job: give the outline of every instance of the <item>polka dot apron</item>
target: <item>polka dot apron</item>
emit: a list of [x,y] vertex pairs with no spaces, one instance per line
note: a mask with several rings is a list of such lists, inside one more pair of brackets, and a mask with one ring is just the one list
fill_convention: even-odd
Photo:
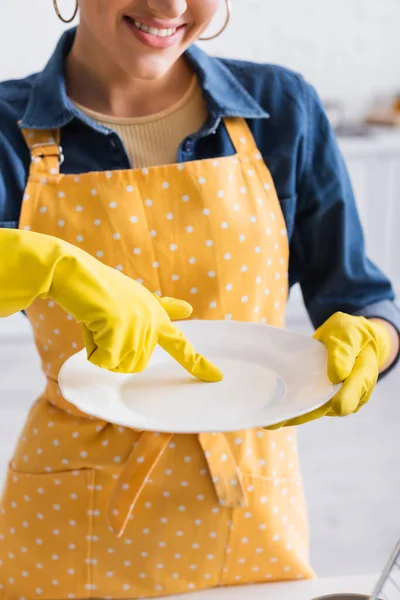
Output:
[[[306,514],[293,429],[271,432],[257,429],[225,434],[173,435],[136,431],[87,417],[62,398],[57,383],[58,370],[67,358],[83,347],[82,328],[53,301],[37,300],[28,311],[47,382],[46,390],[31,410],[10,465],[0,509],[0,599],[5,600],[56,600],[92,598],[148,598],[220,586],[308,578],[314,575],[308,563],[308,538]],[[56,236],[81,247],[105,263],[142,283],[152,292],[184,299],[193,305],[195,319],[234,319],[282,326],[287,296],[288,244],[285,224],[273,182],[244,119],[227,119],[224,124],[237,151],[233,156],[151,168],[63,175],[59,171],[59,131],[24,131],[33,159],[23,202],[20,227]]]

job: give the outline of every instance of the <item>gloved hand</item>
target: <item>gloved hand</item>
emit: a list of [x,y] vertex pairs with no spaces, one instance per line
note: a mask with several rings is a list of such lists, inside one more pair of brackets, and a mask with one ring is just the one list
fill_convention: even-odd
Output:
[[339,312],[328,319],[314,334],[314,338],[324,343],[328,351],[328,377],[333,384],[343,383],[340,390],[326,405],[308,414],[272,427],[271,429],[278,429],[284,426],[296,426],[326,416],[346,416],[356,412],[369,401],[377,381],[380,370],[385,364],[391,354],[392,344],[390,333],[384,325],[378,322],[371,321],[363,317],[357,317]]
[[96,365],[114,371],[127,373],[142,371],[147,365],[156,344],[160,345],[192,375],[202,380],[215,382],[222,379],[222,373],[202,356],[195,354],[193,347],[171,322],[171,318],[180,319],[189,317],[193,309],[185,302],[169,298],[159,299],[143,286],[119,272],[103,264],[82,250],[59,239],[27,231],[2,229],[0,233],[0,316],[7,316],[29,307],[35,298],[51,298],[83,325],[85,343],[89,360]]

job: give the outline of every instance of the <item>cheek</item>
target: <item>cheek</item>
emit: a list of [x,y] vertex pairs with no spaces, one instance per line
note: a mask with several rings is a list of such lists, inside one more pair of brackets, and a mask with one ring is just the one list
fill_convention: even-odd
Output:
[[81,18],[87,20],[91,19],[97,15],[103,14],[105,12],[106,4],[106,0],[80,0],[79,5]]
[[118,14],[126,8],[127,0],[79,0],[79,3],[81,18],[88,22],[95,23],[93,22],[101,23],[105,26],[115,20]]
[[194,20],[199,27],[203,26],[213,19],[217,11],[220,4],[220,0],[194,0],[188,2],[189,8],[191,10]]
[[119,20],[119,16],[126,10],[127,0],[79,0],[80,12],[80,20],[87,30],[92,32],[92,34],[101,44],[111,48],[115,43],[115,39],[118,32]]

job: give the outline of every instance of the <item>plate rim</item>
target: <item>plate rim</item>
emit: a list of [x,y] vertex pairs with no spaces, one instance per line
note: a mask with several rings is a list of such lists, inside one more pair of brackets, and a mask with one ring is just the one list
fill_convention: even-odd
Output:
[[[69,357],[63,364],[60,369],[58,376],[58,384],[62,395],[65,400],[70,403],[83,413],[100,420],[106,421],[116,425],[135,430],[144,431],[154,431],[162,433],[185,434],[192,434],[196,435],[201,433],[214,432],[215,428],[210,427],[205,429],[199,430],[176,428],[172,432],[170,428],[162,427],[152,428],[144,426],[147,419],[139,414],[129,410],[123,402],[119,401],[119,405],[127,415],[136,415],[138,420],[142,421],[141,425],[127,424],[126,420],[116,418],[111,421],[100,411],[96,411],[95,405],[89,413],[81,404],[67,398],[64,394],[65,389],[69,386],[63,380],[72,362],[79,360],[81,356],[85,356],[85,360],[90,364],[93,369],[100,370],[104,370],[99,367],[87,361],[87,356],[86,349],[84,348]],[[244,322],[232,320],[212,320],[190,319],[191,320],[174,322],[179,329],[189,327],[195,323],[209,326],[217,324],[223,324],[227,327],[236,328],[237,326],[248,329],[254,328],[279,332],[286,332],[300,339],[309,343],[322,344],[308,335],[294,331],[277,327],[270,325],[263,325],[251,322]],[[295,416],[286,418],[288,419],[301,417],[321,407],[325,404],[330,401],[340,388],[341,384],[332,384],[328,398],[314,405],[313,408],[308,408],[301,411],[297,410]],[[258,422],[240,429],[236,427],[232,428],[223,429],[222,432],[227,433],[248,429],[264,429],[279,424],[283,420],[280,418],[269,422],[267,425],[262,425]],[[115,374],[119,377],[128,378],[137,374],[122,374]]]

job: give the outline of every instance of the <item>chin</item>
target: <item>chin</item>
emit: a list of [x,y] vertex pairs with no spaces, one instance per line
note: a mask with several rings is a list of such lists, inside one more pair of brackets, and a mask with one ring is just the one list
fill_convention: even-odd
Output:
[[147,59],[148,60],[140,61],[135,60],[131,63],[126,64],[126,71],[133,77],[138,79],[149,80],[154,80],[162,78],[169,70],[173,64],[169,61],[160,61],[159,59],[151,61]]
[[153,56],[139,57],[135,54],[130,61],[125,59],[121,65],[126,73],[129,73],[131,77],[146,80],[155,80],[164,76],[171,68],[179,57],[169,57]]

